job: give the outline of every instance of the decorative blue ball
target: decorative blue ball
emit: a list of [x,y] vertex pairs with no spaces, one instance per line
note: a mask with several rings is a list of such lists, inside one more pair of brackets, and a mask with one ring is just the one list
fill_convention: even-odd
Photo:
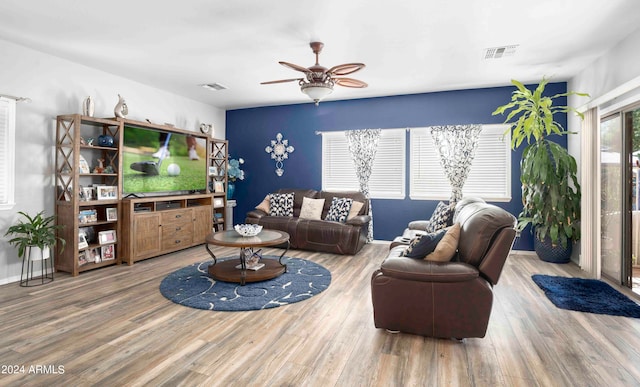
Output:
[[98,138],[98,145],[101,146],[108,147],[112,147],[114,144],[114,140],[112,136],[110,135],[100,135]]

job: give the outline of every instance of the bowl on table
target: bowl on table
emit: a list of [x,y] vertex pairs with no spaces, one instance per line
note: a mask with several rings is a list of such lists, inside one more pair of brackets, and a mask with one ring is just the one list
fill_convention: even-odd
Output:
[[255,236],[261,232],[263,227],[263,226],[255,224],[239,224],[234,226],[234,229],[241,235],[245,237]]

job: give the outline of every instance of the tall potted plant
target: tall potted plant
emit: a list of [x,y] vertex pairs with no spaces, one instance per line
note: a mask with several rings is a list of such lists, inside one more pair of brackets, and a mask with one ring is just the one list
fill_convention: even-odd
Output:
[[544,77],[534,91],[527,89],[522,83],[515,80],[510,81],[516,88],[511,97],[511,102],[496,109],[492,115],[509,113],[504,122],[511,125],[511,147],[513,151],[526,140],[527,145],[523,151],[521,162],[521,176],[523,209],[518,218],[518,229],[522,230],[531,223],[536,253],[541,259],[549,262],[562,263],[570,262],[572,243],[580,238],[580,204],[581,196],[580,187],[577,177],[577,163],[564,147],[548,139],[551,134],[564,135],[569,133],[554,118],[554,114],[574,112],[583,119],[583,115],[574,108],[566,106],[553,106],[554,100],[571,95],[588,96],[588,94],[571,91],[550,96],[543,95],[549,80]]
[[32,217],[23,212],[19,212],[27,221],[20,220],[18,224],[9,227],[4,236],[14,236],[9,241],[10,244],[18,248],[18,256],[23,258],[30,253],[33,248],[38,248],[43,252],[39,255],[40,259],[48,257],[49,249],[54,246],[59,242],[61,252],[67,242],[56,235],[56,230],[61,227],[54,224],[55,216],[45,216],[43,211]]

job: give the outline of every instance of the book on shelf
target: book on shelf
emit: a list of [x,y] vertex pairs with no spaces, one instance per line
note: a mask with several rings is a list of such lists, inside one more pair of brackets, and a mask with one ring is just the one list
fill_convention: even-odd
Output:
[[97,211],[94,209],[89,209],[87,210],[81,210],[79,213],[79,222],[82,224],[92,223],[97,222]]

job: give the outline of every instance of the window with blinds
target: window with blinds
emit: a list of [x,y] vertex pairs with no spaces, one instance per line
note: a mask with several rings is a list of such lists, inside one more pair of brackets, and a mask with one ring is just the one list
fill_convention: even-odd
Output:
[[15,134],[15,100],[6,98],[0,97],[0,210],[4,210],[11,209],[14,205],[14,156]]
[[[511,201],[511,169],[510,134],[508,125],[482,125],[475,156],[470,173],[463,189],[464,196],[471,196],[480,197],[489,201]],[[413,199],[446,200],[451,196],[450,184],[444,173],[430,133],[429,128],[411,128],[410,133],[410,190],[409,195]]]
[[[405,189],[406,129],[383,129],[381,134],[369,184],[371,198],[392,199],[404,199],[406,193]],[[359,184],[348,148],[347,140],[344,131],[322,132],[322,189],[326,191],[359,191]]]

